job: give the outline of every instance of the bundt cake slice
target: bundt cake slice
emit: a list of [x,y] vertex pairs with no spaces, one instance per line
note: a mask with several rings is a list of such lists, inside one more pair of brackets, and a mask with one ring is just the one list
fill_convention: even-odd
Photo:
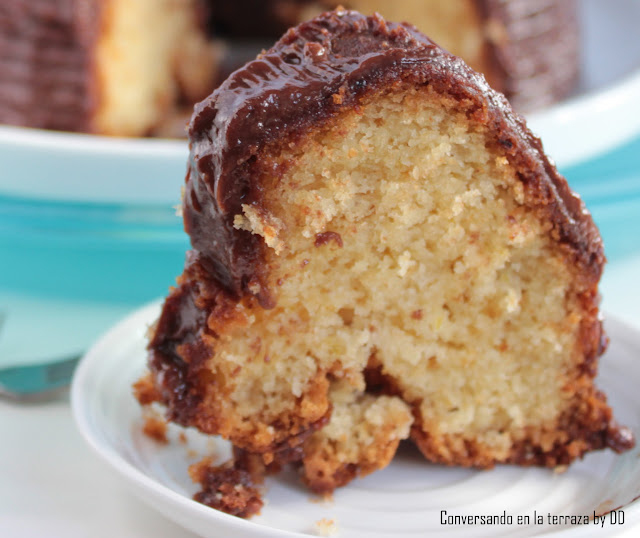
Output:
[[606,344],[598,311],[597,287],[605,259],[599,233],[580,199],[573,194],[522,120],[482,77],[412,27],[339,9],[290,30],[275,46],[238,71],[196,108],[190,125],[190,158],[183,202],[184,223],[192,244],[184,270],[151,331],[149,365],[153,382],[171,421],[229,439],[239,450],[269,464],[297,461],[305,482],[315,491],[329,491],[390,462],[401,439],[411,438],[429,461],[487,468],[499,462],[556,466],[570,462],[590,450],[608,447],[620,452],[634,443],[630,431],[617,426],[604,395],[593,386],[598,360]]

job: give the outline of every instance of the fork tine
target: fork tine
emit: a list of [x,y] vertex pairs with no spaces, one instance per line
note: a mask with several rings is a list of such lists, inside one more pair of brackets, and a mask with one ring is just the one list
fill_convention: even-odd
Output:
[[61,389],[69,386],[73,373],[81,355],[79,354],[49,362],[0,369],[0,395],[17,399],[33,399],[51,393],[55,393]]

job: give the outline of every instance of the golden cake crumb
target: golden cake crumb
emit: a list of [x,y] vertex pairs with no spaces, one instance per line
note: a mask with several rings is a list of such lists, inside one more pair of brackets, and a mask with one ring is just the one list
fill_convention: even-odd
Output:
[[147,374],[134,383],[133,388],[134,396],[142,406],[147,406],[154,402],[161,400],[159,393],[154,385],[150,374]]
[[160,444],[168,444],[167,431],[167,422],[163,419],[154,415],[148,415],[143,418],[144,422],[142,430],[146,436]]
[[259,513],[263,505],[260,491],[254,486],[249,472],[238,468],[230,461],[218,466],[212,465],[212,459],[208,457],[189,467],[189,473],[193,481],[200,484],[202,489],[194,495],[194,500],[216,509],[238,517],[247,518]]
[[329,537],[338,535],[338,527],[336,521],[333,519],[323,518],[315,522],[316,530],[319,536]]

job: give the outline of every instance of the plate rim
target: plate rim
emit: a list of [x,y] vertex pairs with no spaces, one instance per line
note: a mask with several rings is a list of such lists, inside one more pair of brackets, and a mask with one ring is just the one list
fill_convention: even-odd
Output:
[[[157,506],[153,505],[143,493],[164,497],[169,501],[175,503],[188,513],[201,517],[212,518],[229,527],[234,527],[240,532],[251,530],[255,533],[251,536],[268,538],[279,536],[294,538],[303,538],[310,535],[272,528],[247,519],[239,518],[201,504],[177,492],[146,474],[132,463],[128,461],[110,444],[100,443],[90,424],[89,415],[83,407],[85,400],[84,394],[92,384],[85,381],[91,376],[94,363],[101,358],[101,349],[109,347],[107,343],[134,323],[152,320],[152,314],[158,313],[162,300],[154,300],[131,313],[108,330],[94,343],[81,360],[74,373],[70,393],[72,415],[77,429],[87,444],[122,477],[126,479],[128,490],[156,510]],[[162,513],[161,516],[173,519],[170,515]],[[181,524],[182,526],[198,534],[195,530]]]
[[[165,498],[164,503],[175,503],[188,514],[215,521],[227,528],[239,532],[252,532],[251,536],[269,538],[280,536],[287,538],[308,538],[309,534],[281,529],[233,516],[206,506],[176,491],[145,473],[135,465],[127,460],[109,443],[101,443],[99,437],[91,426],[89,409],[84,405],[86,399],[85,395],[92,386],[90,381],[95,363],[101,362],[105,351],[119,334],[129,332],[134,328],[149,324],[159,315],[162,299],[157,299],[133,311],[105,332],[91,347],[83,357],[77,367],[73,378],[70,393],[72,415],[77,429],[86,443],[124,479],[129,490],[163,516],[173,520],[186,529],[199,535],[198,531],[177,519],[161,511],[149,498],[149,493],[155,498]],[[604,313],[605,324],[609,324],[609,331],[631,333],[640,337],[640,330],[627,322],[609,313]],[[632,511],[631,515],[635,520],[632,526],[626,529],[618,529],[622,534],[640,528],[640,494],[628,503],[610,510],[625,509],[625,517],[628,509]],[[572,526],[549,530],[542,534],[568,537],[585,535],[591,527]],[[610,535],[615,533],[609,526]]]

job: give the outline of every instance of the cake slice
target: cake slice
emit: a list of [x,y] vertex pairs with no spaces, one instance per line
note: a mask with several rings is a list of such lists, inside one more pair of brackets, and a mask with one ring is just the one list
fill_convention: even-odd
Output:
[[237,72],[196,108],[189,127],[190,157],[183,202],[184,223],[192,244],[183,273],[165,301],[149,342],[150,377],[171,421],[229,439],[240,451],[267,466],[295,461],[306,483],[315,491],[328,491],[388,464],[402,439],[411,439],[430,462],[486,468],[498,463],[553,466],[568,464],[586,452],[608,447],[621,452],[634,444],[630,431],[617,425],[603,395],[593,384],[598,359],[607,345],[598,309],[598,284],[605,259],[602,241],[589,213],[545,155],[542,146],[506,101],[458,58],[445,52],[413,27],[338,9],[292,29],[272,48]]

